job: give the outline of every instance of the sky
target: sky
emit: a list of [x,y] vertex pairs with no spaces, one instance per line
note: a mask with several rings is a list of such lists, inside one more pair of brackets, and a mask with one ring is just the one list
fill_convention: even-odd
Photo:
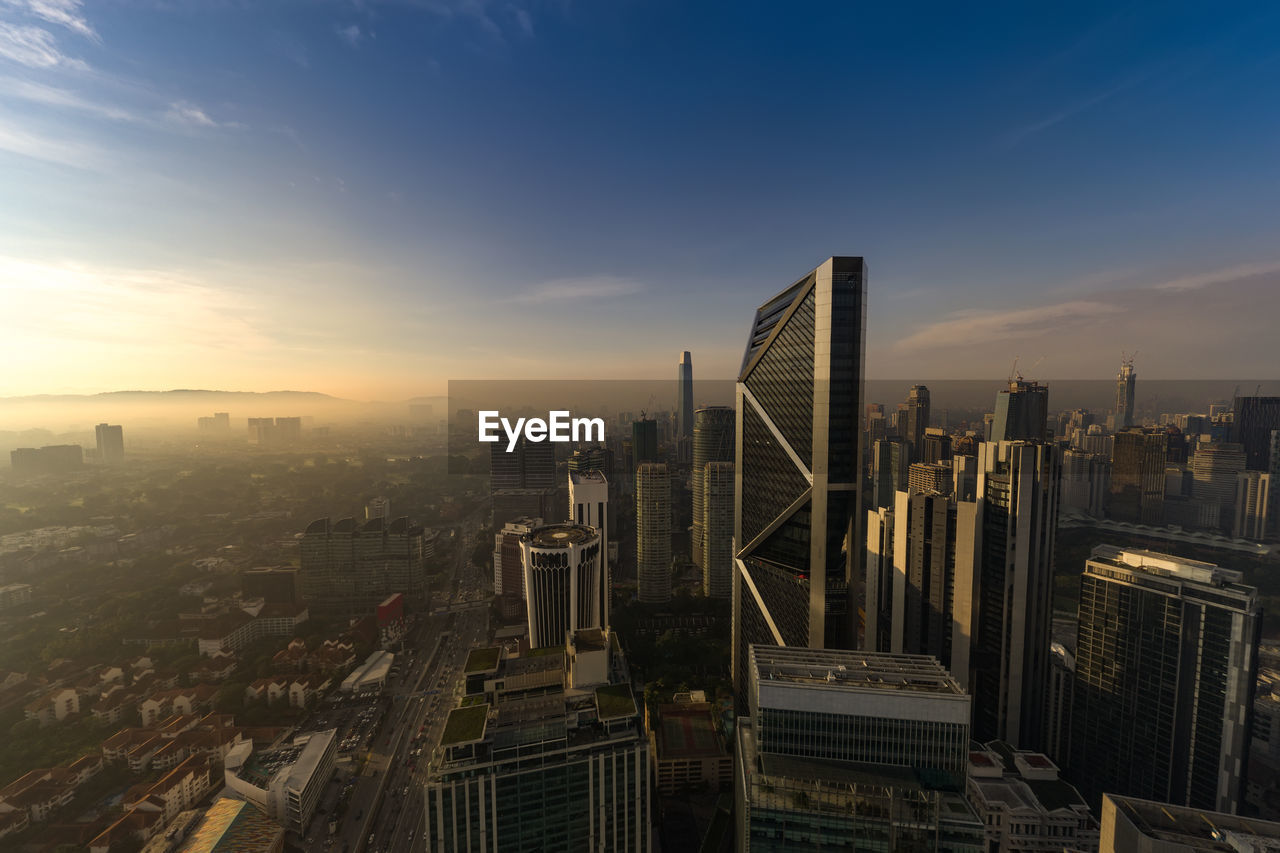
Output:
[[1274,322],[1280,310],[1280,6],[1272,3],[699,3],[626,0],[271,0],[0,0],[0,347],[0,396],[137,389],[314,390],[365,401],[441,393],[450,378],[667,378],[687,348],[698,376],[734,376],[755,307],[833,254],[864,255],[869,269],[866,375],[882,379],[1001,378],[1016,357],[1039,378],[1112,378],[1124,351],[1136,351],[1140,378],[1280,377]]

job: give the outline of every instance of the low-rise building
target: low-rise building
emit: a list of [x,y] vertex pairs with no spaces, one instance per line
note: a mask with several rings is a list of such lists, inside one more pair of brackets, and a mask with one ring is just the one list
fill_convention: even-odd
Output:
[[331,685],[330,678],[320,673],[299,676],[290,683],[288,695],[290,706],[304,709],[311,706]]
[[24,711],[26,719],[38,721],[42,727],[64,720],[69,716],[80,713],[80,695],[73,687],[62,687],[54,689],[26,705]]
[[665,796],[673,796],[686,791],[727,789],[733,782],[733,760],[715,725],[714,705],[704,702],[660,704],[654,709],[646,708],[645,723],[654,764],[658,792]]
[[989,850],[1003,851],[1063,849],[1078,850],[1096,850],[1099,842],[1099,827],[1079,792],[1059,777],[1059,769],[1045,754],[1013,749],[1006,743],[994,740],[981,749],[971,749],[969,753],[967,797],[985,825]]
[[224,759],[225,784],[231,791],[257,806],[292,831],[305,832],[320,802],[325,786],[332,774],[337,748],[336,729],[296,736],[291,745],[264,751],[255,751],[251,743],[242,743],[233,748]]

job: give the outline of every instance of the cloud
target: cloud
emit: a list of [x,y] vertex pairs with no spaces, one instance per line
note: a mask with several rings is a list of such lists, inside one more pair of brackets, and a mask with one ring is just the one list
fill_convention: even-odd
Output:
[[88,68],[82,61],[68,57],[59,49],[51,32],[36,26],[18,25],[0,21],[0,57],[33,68],[45,69],[62,66],[83,69]]
[[1001,140],[1003,147],[1009,150],[1016,147],[1031,137],[1087,111],[1109,100],[1118,94],[1145,80],[1150,75],[1140,74],[1125,80],[1104,91],[1085,99],[1077,101],[1041,119],[1013,129],[1004,135]]
[[172,103],[164,117],[171,123],[191,128],[241,128],[242,124],[235,122],[220,122],[213,119],[201,108],[188,102],[183,101]]
[[352,48],[358,47],[364,36],[358,24],[351,24],[344,27],[337,27],[336,34]]
[[43,105],[72,109],[110,119],[125,121],[142,121],[141,117],[128,111],[100,101],[90,100],[70,90],[12,77],[0,77],[0,90],[5,96]]
[[967,310],[954,313],[946,319],[928,324],[894,344],[894,348],[901,351],[935,350],[1057,334],[1069,328],[1093,322],[1124,311],[1120,306],[1101,301],[1078,300],[1051,305],[1002,311]]
[[0,120],[0,151],[50,163],[88,170],[96,170],[103,167],[105,158],[99,149],[63,139],[53,138],[18,128]]
[[530,38],[534,37],[534,30],[531,16],[529,12],[525,9],[510,5],[509,9],[514,17],[521,32],[526,38]]
[[613,276],[594,276],[586,277],[557,279],[542,283],[525,292],[514,297],[514,301],[527,304],[542,304],[576,300],[591,300],[615,298],[638,293],[644,289],[640,283],[631,280]]
[[1262,262],[1234,266],[1214,271],[1186,276],[1160,282],[1152,286],[1154,290],[1167,291],[1183,291],[1200,289],[1211,285],[1227,283],[1253,277],[1280,272],[1280,262]]
[[9,0],[9,5],[24,7],[31,14],[48,22],[63,26],[78,34],[95,41],[100,41],[99,37],[81,13],[82,5],[81,0],[26,0],[26,2],[15,2]]

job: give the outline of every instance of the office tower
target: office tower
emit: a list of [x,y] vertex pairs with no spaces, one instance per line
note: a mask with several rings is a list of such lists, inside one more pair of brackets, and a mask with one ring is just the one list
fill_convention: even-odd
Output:
[[1111,463],[1106,457],[1074,450],[1064,450],[1063,455],[1063,467],[1060,506],[1061,511],[1097,518],[1103,518],[1110,489],[1111,475]]
[[730,462],[734,460],[735,414],[731,407],[714,406],[699,408],[695,414],[693,434],[692,479],[691,485],[692,507],[691,548],[694,562],[699,568],[703,568],[703,542],[705,526],[703,484],[705,466],[711,462]]
[[495,534],[494,555],[494,578],[495,596],[518,596],[521,600],[525,598],[523,553],[520,543],[524,536],[543,526],[543,519],[539,517],[521,517],[508,522]]
[[81,469],[83,465],[83,448],[79,445],[56,445],[37,448],[17,448],[10,452],[12,470],[15,475],[30,476],[64,473]]
[[1101,842],[1098,853],[1216,853],[1220,851],[1238,851],[1242,853],[1264,853],[1280,847],[1280,823],[1197,808],[1186,808],[1170,802],[1158,802],[1108,793],[1103,796],[1101,810]]
[[909,467],[908,478],[908,491],[917,492],[939,493],[945,495],[950,494],[953,486],[953,469],[951,465],[922,463],[914,463]]
[[998,392],[991,434],[987,441],[1041,441],[1047,438],[1048,392],[1047,386],[1018,377],[1009,379],[1008,388]]
[[671,488],[669,472],[666,463],[642,463],[636,471],[637,596],[639,601],[649,603],[661,603],[669,600],[671,595]]
[[651,418],[643,418],[632,423],[632,460],[634,465],[638,467],[641,463],[658,461],[658,444],[657,421]]
[[564,506],[556,501],[557,483],[555,477],[555,445],[549,442],[530,442],[522,434],[508,453],[506,440],[490,444],[490,482],[494,526],[499,527],[520,517],[537,517],[552,521],[564,519]]
[[978,505],[972,501],[957,501],[947,493],[898,491],[893,509],[868,510],[865,647],[879,652],[932,655],[967,689],[977,589],[975,581],[980,552]]
[[873,480],[872,499],[875,506],[879,507],[892,506],[895,492],[907,488],[909,481],[909,454],[907,448],[898,441],[875,441],[872,458]]
[[1100,803],[1103,792],[1235,813],[1242,806],[1247,767],[1249,717],[1257,673],[1257,647],[1262,625],[1257,590],[1241,583],[1241,573],[1198,561],[1103,545],[1095,547],[1081,578],[1071,743],[1072,769],[1091,805]]
[[1128,429],[1134,426],[1134,412],[1136,373],[1134,369],[1134,356],[1124,355],[1122,359],[1122,363],[1117,380],[1116,405],[1116,430]]
[[911,462],[924,461],[924,436],[930,422],[930,396],[928,388],[923,385],[913,385],[909,390],[905,413],[905,423],[901,427],[904,440],[908,447]]
[[732,589],[733,561],[734,485],[735,479],[734,462],[714,461],[706,464],[703,480],[703,509],[704,519],[701,554],[704,596],[729,599]]
[[695,425],[693,401],[693,376],[691,356],[690,351],[684,351],[682,359],[678,366],[677,383],[677,395],[676,430],[677,440],[692,442]]
[[520,540],[526,597],[530,646],[534,648],[563,647],[569,632],[605,626],[603,604],[605,600],[605,559],[600,532],[595,528],[580,524],[565,523],[539,527],[524,535]]
[[567,462],[568,471],[574,472],[599,471],[607,476],[611,476],[613,452],[605,447],[593,447],[580,449],[574,452]]
[[1268,534],[1269,501],[1271,490],[1270,474],[1259,471],[1247,471],[1237,475],[1237,491],[1233,532],[1234,537],[1260,541],[1266,538]]
[[951,437],[943,428],[930,428],[925,429],[923,439],[923,448],[920,462],[931,463],[945,462],[951,459],[953,455],[953,443]]
[[862,546],[861,471],[861,425],[867,268],[860,257],[831,257],[757,310],[737,386],[735,557],[732,640],[735,691],[741,704],[747,676],[746,654],[751,642],[817,648],[850,648],[855,640],[857,611],[852,599],[852,573]]
[[378,496],[371,499],[365,508],[365,519],[370,520],[374,518],[380,518],[385,521],[389,521],[391,517],[391,507],[390,500],[384,496]]
[[1232,441],[1241,445],[1246,455],[1246,466],[1248,470],[1264,470],[1268,469],[1272,431],[1280,430],[1280,396],[1262,396],[1240,397],[1236,396],[1233,405]]
[[97,449],[99,461],[105,464],[118,464],[124,460],[124,447],[122,426],[99,423],[95,428]]
[[311,522],[300,539],[300,564],[299,581],[304,600],[314,614],[361,617],[372,614],[377,605],[394,593],[401,592],[412,607],[425,608],[428,602],[426,578],[426,546],[423,528],[402,517],[388,522],[378,517],[360,525],[351,517],[332,523],[326,518]]
[[268,604],[278,604],[297,605],[300,600],[298,592],[298,568],[278,568],[264,567],[246,570],[241,576],[242,594],[247,599],[262,599]]
[[1163,429],[1131,429],[1117,433],[1114,437],[1108,510],[1111,519],[1125,522],[1159,525],[1164,523],[1165,472],[1168,436]]
[[1050,671],[1050,683],[1046,706],[1045,751],[1059,766],[1066,766],[1070,759],[1071,725],[1074,690],[1075,660],[1074,653],[1060,642],[1053,642],[1051,646]]
[[1238,475],[1246,470],[1246,454],[1241,444],[1231,443],[1200,442],[1191,461],[1193,482],[1192,487],[1192,498],[1208,511],[1208,518],[1218,520],[1210,525],[1220,532],[1229,533],[1234,522]]
[[939,663],[930,657],[751,645],[743,691],[749,695],[748,713],[738,718],[735,776],[735,817],[739,853],[806,850],[948,851],[952,853],[977,853],[986,849],[983,826],[964,797],[969,745],[969,697]]
[[[978,582],[977,621],[971,647],[969,684],[974,702],[974,736],[983,742],[1000,739],[1018,748],[1041,749],[1043,736],[1044,704],[1049,681],[1054,553],[1061,472],[1061,453],[1055,445],[1020,442],[985,443],[979,446],[977,495],[982,528],[981,565]],[[953,670],[963,670],[953,656]]]
[[521,434],[514,448],[508,451],[506,442],[501,441],[490,444],[490,482],[491,490],[524,488],[524,467],[523,456],[526,442]]
[[650,745],[615,642],[606,631],[579,631],[564,650],[510,659],[500,647],[472,650],[466,662],[466,703],[450,712],[427,770],[423,793],[425,801],[425,849],[447,853],[467,851],[602,851],[606,853],[647,853],[652,847]]
[[1280,430],[1272,430],[1270,441],[1268,471],[1271,490],[1268,500],[1270,512],[1270,519],[1268,524],[1272,537],[1280,533]]
[[599,587],[601,624],[609,626],[609,613],[612,579],[609,563],[610,521],[609,496],[609,483],[602,470],[569,471],[569,520],[574,523],[594,527],[599,531],[602,550],[601,568],[603,581]]
[[1062,853],[1096,850],[1099,842],[1099,826],[1079,792],[1059,776],[1059,767],[1045,754],[1035,751],[1013,749],[1004,742],[994,741],[969,751],[967,797],[985,827],[989,851],[1055,851]]

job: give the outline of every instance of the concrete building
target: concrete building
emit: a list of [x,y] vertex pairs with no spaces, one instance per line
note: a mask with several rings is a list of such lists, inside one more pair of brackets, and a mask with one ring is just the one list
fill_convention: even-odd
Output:
[[578,630],[604,627],[607,602],[605,555],[600,534],[596,528],[578,524],[561,524],[538,527],[520,539],[523,564],[530,646],[534,649],[563,646],[567,635]]
[[96,444],[99,461],[104,464],[112,465],[122,463],[124,458],[123,426],[100,423],[95,426]]
[[904,441],[907,446],[910,460],[913,463],[924,461],[924,442],[926,429],[930,426],[930,396],[928,388],[923,385],[914,385],[909,389],[905,412],[905,423],[899,425]]
[[873,479],[872,500],[875,507],[892,507],[894,502],[894,493],[909,488],[909,451],[902,443],[888,440],[875,441],[872,456],[872,475]]
[[251,742],[241,743],[229,752],[224,761],[225,787],[263,811],[290,831],[306,834],[333,771],[337,747],[336,730],[304,733],[295,737],[290,745],[256,752]]
[[939,664],[931,657],[754,645],[750,648],[749,715],[738,718],[735,778],[736,850],[741,851],[868,849],[978,853],[985,850],[984,828],[963,796],[969,745],[969,697]]
[[692,523],[691,532],[691,550],[694,562],[699,568],[705,569],[703,561],[705,526],[705,498],[704,481],[706,464],[713,462],[732,462],[734,457],[735,413],[731,407],[712,406],[699,408],[694,415],[691,484]]
[[534,529],[543,526],[543,519],[539,517],[521,517],[508,522],[495,534],[495,543],[493,556],[495,596],[516,595],[522,600],[525,596],[523,558],[519,540]]
[[1108,508],[1109,518],[1118,521],[1155,525],[1164,524],[1165,477],[1168,434],[1162,429],[1130,429],[1118,433],[1114,436]]
[[991,436],[987,441],[1043,441],[1052,437],[1048,434],[1048,387],[1033,381],[1023,380],[1019,375],[1009,380],[1008,387],[998,392]]
[[970,749],[967,790],[969,800],[986,828],[988,851],[1032,851],[1096,850],[1099,842],[1099,826],[1079,792],[1060,777],[1058,766],[1045,755],[1037,752],[1015,750],[1001,741],[994,741],[981,748]]
[[866,312],[866,265],[861,257],[831,257],[761,306],[754,316],[737,384],[735,559],[731,666],[739,710],[743,710],[749,670],[748,651],[752,643],[814,648],[851,648],[856,641],[858,614],[854,600],[855,578],[862,538],[862,421]]
[[12,469],[15,475],[24,476],[34,476],[66,473],[83,469],[83,448],[79,445],[55,445],[36,448],[18,448],[11,451],[10,456]]
[[716,727],[717,707],[707,702],[660,704],[654,709],[645,708],[645,727],[649,740],[658,793],[664,796],[674,796],[693,791],[729,790],[733,780],[733,758]]
[[732,592],[733,564],[733,536],[735,493],[735,469],[733,461],[707,462],[702,480],[703,492],[702,508],[703,522],[701,560],[704,595],[715,598],[730,598]]
[[1206,442],[1202,440],[1197,446],[1191,464],[1193,480],[1192,497],[1198,503],[1207,508],[1215,508],[1219,523],[1215,525],[1217,532],[1230,533],[1235,517],[1235,504],[1238,487],[1238,476],[1246,470],[1246,455],[1242,445],[1233,443]]
[[954,472],[951,464],[933,463],[914,463],[909,467],[908,476],[908,491],[915,493],[930,493],[947,495],[951,493],[953,486]]
[[1272,493],[1271,474],[1260,471],[1247,471],[1237,475],[1237,491],[1235,503],[1235,516],[1233,530],[1233,537],[1262,541],[1269,536],[1269,527],[1268,523],[1271,513],[1269,502]]
[[1226,813],[1107,793],[1102,799],[1100,853],[1263,853],[1280,849],[1280,824]]
[[1234,397],[1231,433],[1233,442],[1240,444],[1245,452],[1247,470],[1268,470],[1273,431],[1280,430],[1280,396]]
[[1071,449],[1063,452],[1063,463],[1060,510],[1064,512],[1079,514],[1095,518],[1104,518],[1110,486],[1111,464],[1108,457]]
[[1261,614],[1257,590],[1241,583],[1242,573],[1197,561],[1144,551],[1097,546],[1081,578],[1071,742],[1071,771],[1091,805],[1100,803],[1103,792],[1235,813],[1242,807],[1248,761],[1249,716],[1254,699]]
[[669,600],[671,595],[671,481],[666,463],[641,463],[636,471],[637,596],[641,602],[660,603]]
[[360,525],[351,517],[332,524],[327,517],[309,524],[301,539],[299,579],[304,600],[318,614],[357,617],[372,614],[377,605],[393,593],[404,593],[408,606],[421,609],[428,604],[424,529],[403,516],[389,523],[378,517]]
[[690,458],[695,427],[694,410],[693,375],[691,355],[690,351],[684,351],[677,370],[677,384],[676,425],[675,436],[677,448],[677,458],[683,463],[687,463]]

